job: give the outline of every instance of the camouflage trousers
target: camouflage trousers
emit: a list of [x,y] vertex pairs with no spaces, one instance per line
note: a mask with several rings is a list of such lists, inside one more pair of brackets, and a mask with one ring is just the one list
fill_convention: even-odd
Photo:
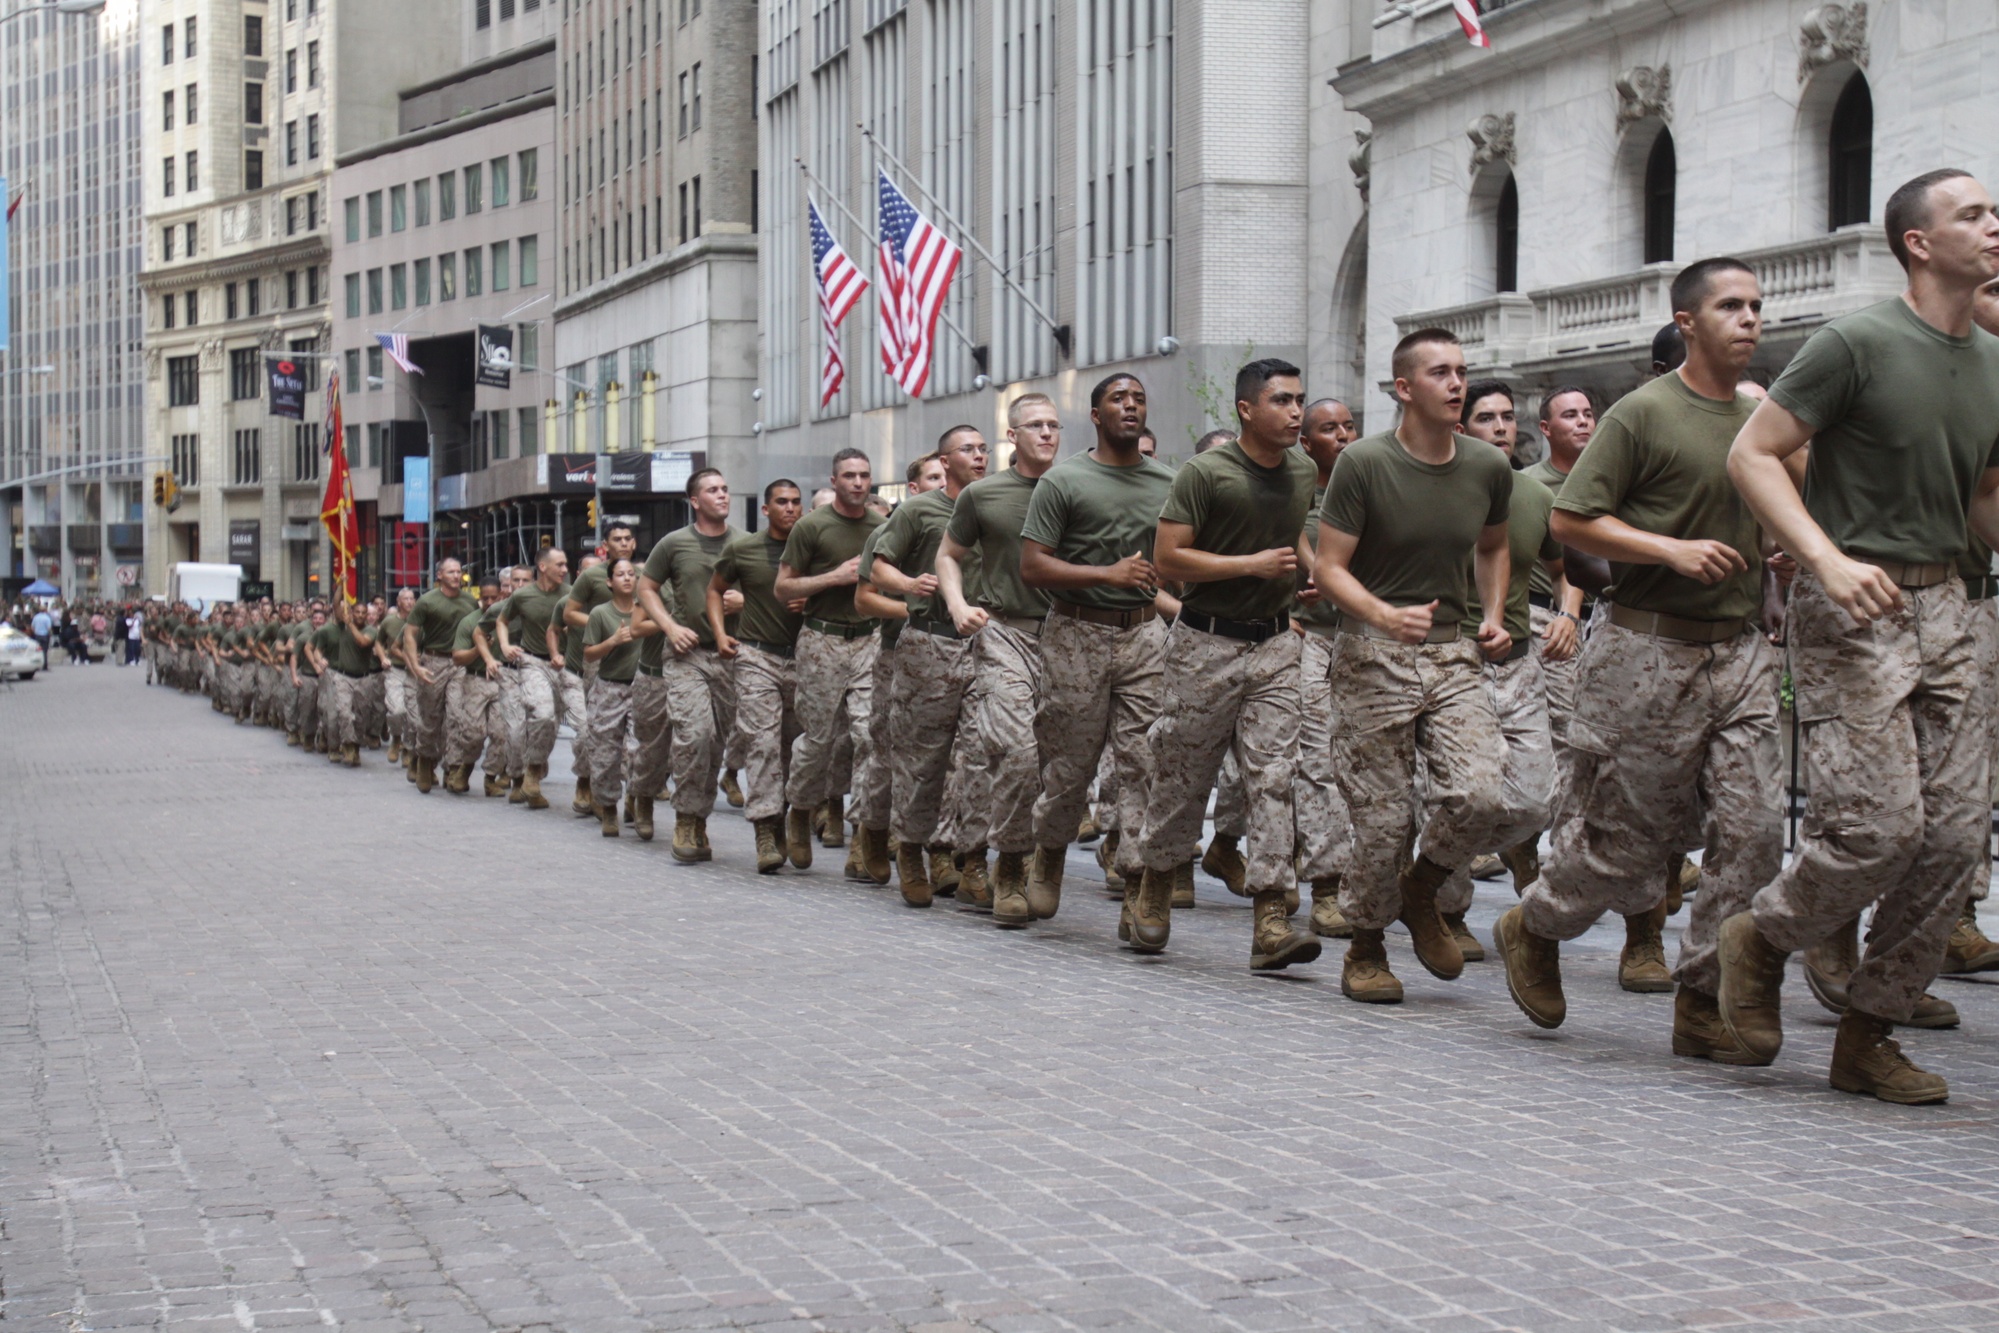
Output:
[[1453,870],[1493,844],[1504,817],[1505,743],[1477,648],[1470,639],[1412,646],[1342,630],[1334,642],[1330,676],[1336,773],[1354,825],[1353,866],[1342,880],[1338,905],[1356,928],[1383,929],[1395,920],[1402,909],[1398,877],[1408,848],[1415,845],[1417,814],[1415,787],[1420,765],[1431,813],[1422,830],[1421,853],[1434,864]]
[[573,732],[571,773],[578,781],[587,779],[591,762],[591,730],[589,724],[585,674],[567,667],[555,668],[550,666],[550,684],[557,703],[557,720],[570,726]]
[[1296,766],[1300,701],[1298,636],[1286,630],[1257,643],[1201,631],[1177,621],[1168,634],[1164,652],[1165,700],[1152,736],[1153,769],[1139,841],[1141,863],[1150,870],[1169,870],[1187,860],[1190,849],[1199,840],[1210,791],[1219,776],[1225,754],[1233,754],[1242,775],[1247,806],[1246,887],[1251,893],[1287,890],[1295,886],[1293,782]]
[[736,690],[730,664],[711,648],[697,647],[683,655],[666,653],[660,677],[665,683],[669,746],[667,755],[673,786],[673,805],[676,813],[704,817],[713,812],[726,739],[735,724]]
[[[1345,874],[1352,860],[1352,826],[1346,802],[1337,782],[1332,733],[1331,665],[1334,643],[1331,636],[1309,631],[1301,638],[1299,675],[1300,701],[1298,756],[1293,782],[1295,845],[1298,879],[1309,881]],[[1218,799],[1217,832],[1223,831]]]
[[991,789],[989,843],[997,852],[1028,852],[1034,847],[1032,816],[1041,774],[1037,711],[1042,688],[1042,663],[1039,634],[993,619],[973,640],[977,678],[976,735],[984,756]]
[[881,705],[871,707],[866,729],[867,743],[858,766],[853,762],[854,748],[850,739],[843,735],[837,764],[841,772],[831,783],[831,790],[852,792],[847,813],[858,826],[886,830],[891,824],[892,780],[890,757],[894,751],[898,719],[891,705],[897,644],[880,647],[871,670],[871,699]]
[[632,722],[634,683],[612,681],[592,672],[588,687],[588,718],[592,731],[590,753],[592,766],[589,776],[591,796],[599,805],[616,806],[624,792],[626,765],[626,738]]
[[634,792],[665,798],[671,769],[671,742],[672,716],[669,684],[661,675],[649,673],[642,666],[635,675],[629,699],[630,730],[636,742],[627,754],[628,780]]
[[[498,708],[499,683],[487,678],[483,662],[476,668],[457,668],[447,690],[447,737],[443,760],[446,765],[471,767],[478,763],[487,745],[493,712]],[[504,773],[506,758],[503,746],[498,753],[486,752],[484,770],[489,773]]]
[[258,663],[253,668],[255,675],[255,699],[253,707],[253,717],[260,722],[268,722],[277,715],[277,700],[279,676],[279,668],[272,664]]
[[1752,901],[1757,928],[1773,945],[1790,951],[1810,947],[1874,902],[1866,949],[1848,984],[1852,1007],[1894,1022],[1905,1021],[1940,967],[1947,937],[1964,903],[1969,876],[1985,868],[1989,841],[1991,737],[1975,706],[1981,668],[1973,611],[1957,576],[1930,588],[1903,590],[1904,606],[1860,629],[1832,602],[1814,576],[1801,572],[1790,593],[1787,633],[1808,796],[1796,856]]
[[[1971,624],[1976,643],[1978,689],[1972,701],[1972,725],[1983,725],[1991,738],[1993,773],[1999,777],[1999,598],[1986,597],[1970,602]],[[1988,898],[1991,885],[1989,868],[1982,864],[1969,870],[1967,890],[1970,901],[1981,902]]]
[[796,718],[794,660],[744,643],[739,649],[734,668],[737,709],[736,734],[740,739],[746,801],[744,815],[752,821],[785,814],[785,777],[790,750],[800,730]]
[[409,684],[415,696],[415,724],[413,740],[419,756],[434,763],[442,760],[448,719],[448,688],[451,674],[459,669],[448,655],[425,655],[419,656],[419,664],[431,679],[427,682],[413,675]]
[[[1500,792],[1502,809],[1501,824],[1490,850],[1505,849],[1537,835],[1547,826],[1556,781],[1543,667],[1540,656],[1531,650],[1517,659],[1484,665],[1505,746],[1505,760]],[[1449,914],[1466,912],[1475,897],[1469,862],[1456,868],[1438,895],[1439,911]]]
[[[1100,625],[1053,613],[1045,620],[1041,640],[1043,689],[1037,723],[1043,766],[1043,789],[1033,812],[1033,836],[1036,846],[1064,847],[1074,840],[1085,810],[1088,789],[1106,747],[1111,748],[1117,779],[1118,827],[1133,831],[1143,828],[1153,772],[1153,754],[1147,733],[1160,716],[1166,695],[1165,664],[1167,628],[1157,617],[1127,628]],[[1142,869],[1136,837],[1121,840],[1117,869],[1137,875]]]
[[1564,941],[1581,935],[1607,911],[1627,916],[1651,910],[1667,894],[1670,857],[1704,847],[1702,883],[1681,946],[1676,975],[1692,989],[1714,996],[1718,988],[1716,934],[1726,917],[1747,909],[1750,898],[1778,872],[1783,860],[1783,823],[1777,656],[1756,629],[1714,645],[1682,643],[1604,623],[1593,632],[1580,657],[1578,699],[1569,724],[1570,764],[1556,788],[1550,852],[1522,899],[1523,922],[1535,934]]
[[299,734],[302,740],[310,742],[316,738],[319,730],[320,692],[320,678],[316,675],[301,673],[298,686],[295,691],[291,730]]
[[1576,703],[1581,665],[1582,625],[1578,626],[1578,652],[1566,661],[1553,661],[1545,656],[1545,633],[1558,617],[1556,611],[1536,605],[1530,608],[1530,626],[1533,645],[1532,654],[1541,665],[1547,702],[1552,748],[1558,767],[1567,763],[1568,725]]
[[498,682],[498,695],[492,717],[501,738],[501,751],[504,756],[504,772],[509,779],[518,778],[525,774],[523,735],[525,712],[521,699],[520,670],[509,668],[503,661]]
[[273,720],[280,729],[290,732],[296,730],[297,702],[298,689],[293,683],[289,666],[282,666],[277,669],[277,681],[273,698]]
[[[892,797],[892,830],[899,842],[922,845],[945,842],[939,831],[948,797],[959,798],[951,803],[954,824],[968,785],[955,771],[968,757],[983,771],[984,755],[970,755],[973,732],[975,661],[973,642],[952,635],[934,634],[912,626],[905,627],[895,651],[891,702],[896,730],[889,756]],[[969,850],[973,845],[960,827],[949,841],[959,850]]]
[[409,723],[408,698],[410,677],[405,669],[392,667],[385,675],[385,706],[388,737],[400,745],[409,739],[411,731]]
[[519,706],[521,713],[521,762],[527,766],[546,765],[557,738],[561,672],[545,660],[524,653],[516,668]]
[[839,739],[844,735],[851,739],[855,769],[865,768],[870,750],[869,726],[879,644],[876,632],[845,640],[808,627],[801,630],[796,647],[796,706],[801,732],[791,752],[787,791],[789,805],[811,810],[839,792],[833,781]]
[[362,687],[359,697],[360,708],[357,720],[362,744],[371,748],[378,746],[384,734],[386,721],[385,693],[386,689],[385,671],[370,671],[362,680]]
[[218,663],[217,680],[217,697],[226,713],[235,714],[240,711],[243,694],[243,666],[235,661],[225,660]]
[[361,679],[336,670],[330,670],[322,676],[321,731],[330,748],[359,743],[359,720]]

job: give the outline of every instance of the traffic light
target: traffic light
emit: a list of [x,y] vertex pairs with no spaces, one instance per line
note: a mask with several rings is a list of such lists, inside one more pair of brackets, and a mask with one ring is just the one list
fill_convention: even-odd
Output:
[[586,525],[593,533],[597,530],[598,518],[598,501],[593,498],[586,502]]
[[153,479],[153,495],[155,504],[163,507],[166,503],[165,488],[166,475],[162,473],[156,473]]
[[176,480],[171,472],[163,471],[156,473],[153,479],[153,492],[155,503],[171,511],[178,508],[180,496],[180,489]]

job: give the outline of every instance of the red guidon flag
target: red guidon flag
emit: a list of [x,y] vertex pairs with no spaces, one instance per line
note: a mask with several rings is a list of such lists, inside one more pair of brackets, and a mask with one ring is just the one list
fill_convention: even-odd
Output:
[[1453,0],[1453,9],[1469,41],[1480,48],[1490,49],[1491,41],[1483,27],[1477,0]]
[[333,549],[334,571],[337,586],[351,605],[358,597],[358,558],[360,546],[360,532],[353,498],[350,471],[344,445],[343,419],[339,394],[339,373],[337,369],[329,373],[327,388],[326,452],[329,458],[328,476],[320,517]]

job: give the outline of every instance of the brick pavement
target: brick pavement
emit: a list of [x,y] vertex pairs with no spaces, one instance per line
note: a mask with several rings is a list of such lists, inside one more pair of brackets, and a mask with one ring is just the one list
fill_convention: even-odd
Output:
[[[1787,1050],[1774,1069],[1729,1071],[1665,1054],[1669,1000],[1615,990],[1615,937],[1600,929],[1569,950],[1570,1024],[1544,1035],[1516,1015],[1490,962],[1448,987],[1406,968],[1411,1004],[1366,1011],[1339,998],[1335,954],[1295,978],[1247,973],[1247,906],[1203,881],[1201,911],[1177,914],[1171,954],[1143,960],[1114,948],[1115,909],[1094,892],[1075,895],[1057,922],[1020,936],[843,882],[832,854],[809,876],[755,877],[747,826],[718,814],[715,865],[677,868],[661,843],[605,842],[585,820],[410,789],[370,754],[361,773],[337,769],[123,672],[59,670],[0,697],[0,1276],[0,1330],[339,1328],[347,1330],[925,1329],[1670,1328],[1938,1329],[1998,1323],[1999,1003],[1984,985],[1941,983],[1967,1026],[1908,1042],[1954,1084],[1948,1107],[1902,1111],[1830,1092],[1822,1080],[1833,1028],[1793,978]],[[1482,935],[1511,895],[1483,885],[1473,920]]]

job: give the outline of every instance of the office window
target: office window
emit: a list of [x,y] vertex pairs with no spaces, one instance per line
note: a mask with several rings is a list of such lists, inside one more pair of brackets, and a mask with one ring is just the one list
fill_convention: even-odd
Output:
[[519,152],[517,156],[519,198],[524,203],[538,199],[538,150],[531,148]]
[[320,224],[318,209],[319,192],[315,190],[306,196],[306,226],[308,231],[316,231]]
[[307,284],[307,298],[308,304],[317,305],[321,298],[321,281],[323,270],[315,266],[306,270]]
[[[541,364],[539,354],[539,325],[535,323],[523,323],[517,327],[516,351],[515,360],[517,366],[530,369],[539,369]],[[527,434],[523,431],[523,440],[527,439]]]
[[193,327],[199,322],[199,295],[198,290],[190,290],[184,293],[183,302],[183,321],[186,326]]
[[297,270],[287,270],[285,274],[286,304],[286,309],[296,309],[299,305],[299,274]]
[[491,290],[495,292],[508,291],[510,284],[510,243],[505,241],[493,242],[490,248],[490,268]]
[[464,292],[467,297],[475,297],[481,295],[483,290],[482,267],[482,252],[477,247],[464,251]]
[[380,267],[367,270],[366,277],[368,297],[368,313],[372,315],[381,313],[384,307],[383,271]]
[[199,356],[186,356],[167,358],[169,406],[182,406],[199,405]]
[[344,354],[345,361],[346,387],[349,392],[358,391],[361,387],[361,355],[359,349],[348,349]]
[[412,199],[414,211],[414,225],[421,228],[430,224],[430,181],[426,178],[414,182],[412,186]]
[[298,166],[299,159],[298,124],[296,120],[286,122],[284,127],[285,159],[288,166]]
[[438,204],[438,217],[440,221],[450,221],[456,217],[456,173],[444,173],[437,178]]
[[185,181],[186,189],[191,192],[199,189],[198,151],[190,150],[185,155]]
[[297,0],[285,0],[285,21],[290,22],[295,21],[297,17]]
[[679,212],[679,244],[685,244],[690,239],[689,190],[687,184],[683,183],[678,188]]
[[225,284],[225,320],[235,320],[239,315],[238,284],[232,282]]
[[321,119],[320,114],[314,113],[307,116],[307,156],[309,160],[318,158],[321,154],[321,135],[320,131]]
[[390,286],[390,309],[399,310],[406,308],[408,303],[407,278],[407,270],[405,264],[391,265],[389,270]]
[[371,391],[381,389],[384,381],[384,369],[383,350],[379,343],[366,348],[368,387]]
[[260,432],[254,428],[236,430],[233,435],[231,482],[234,486],[251,486],[259,484],[262,478],[261,465]]
[[[350,465],[362,462],[364,457],[360,447],[362,427],[358,424],[347,424],[345,428],[345,446]],[[380,459],[378,431],[371,431],[368,437],[368,451],[365,457],[365,466],[379,467]]]
[[260,279],[253,278],[246,281],[246,291],[247,313],[248,317],[255,317],[261,314],[261,304],[262,285]]
[[230,397],[232,401],[241,401],[260,397],[259,372],[259,351],[256,347],[230,349]]
[[174,62],[175,54],[174,25],[170,23],[163,26],[162,33],[162,65],[169,65]]
[[254,82],[245,82],[244,87],[244,121],[249,124],[263,124],[264,99],[263,94],[263,84]]
[[700,130],[702,123],[702,87],[700,62],[696,62],[692,67],[691,74],[692,100],[692,130]]
[[497,208],[508,206],[510,193],[510,162],[508,157],[502,156],[491,160],[488,165],[488,183],[490,187],[491,206]]
[[482,207],[482,168],[476,164],[463,169],[464,188],[463,193],[464,212],[467,216],[479,213]]
[[195,434],[176,434],[171,437],[171,467],[176,480],[183,487],[199,486],[199,436]]
[[517,410],[519,448],[521,457],[531,457],[540,452],[539,433],[540,424],[539,409],[530,407],[522,407]]
[[307,83],[309,88],[316,88],[320,86],[322,78],[319,41],[315,40],[307,43]]
[[198,122],[198,85],[191,83],[186,85],[183,90],[184,114],[184,124],[191,126]]
[[383,191],[377,190],[368,192],[366,196],[367,203],[368,237],[373,238],[382,235],[384,229],[383,206]]
[[349,243],[358,242],[361,238],[361,202],[358,195],[344,200],[345,240]]
[[319,467],[320,453],[319,438],[320,426],[318,422],[300,422],[293,425],[292,456],[292,480],[304,482],[318,480],[320,473]]
[[697,175],[692,180],[692,217],[693,235],[698,238],[702,233],[702,182],[701,177]]
[[456,254],[443,254],[437,258],[437,269],[439,301],[449,301],[456,298]]
[[298,229],[301,197],[297,196],[292,196],[285,199],[284,203],[285,221],[285,235],[290,236],[296,234]]
[[197,52],[197,21],[193,16],[185,20],[184,31],[185,35],[184,48],[184,57],[193,58]]
[[284,90],[287,95],[293,95],[298,92],[297,69],[297,52],[295,48],[286,50],[284,58],[284,73],[283,78]]
[[194,257],[197,252],[197,225],[193,220],[183,224],[183,253],[190,258]]
[[176,296],[172,294],[168,294],[163,297],[162,308],[162,327],[166,329],[172,329],[176,327],[177,322],[178,302]]
[[258,16],[244,16],[244,55],[251,57],[261,57],[263,53],[263,19]]
[[399,184],[389,189],[389,203],[390,215],[389,228],[391,232],[401,232],[407,228],[407,188]]
[[484,29],[490,27],[492,22],[491,7],[491,0],[475,0],[475,28]]
[[163,104],[163,129],[169,131],[174,129],[175,99],[175,93],[171,90],[167,90],[162,94]]
[[[383,431],[381,423],[367,423],[367,443],[366,454],[368,467],[381,467],[382,453]],[[350,433],[361,428],[357,427],[348,427]]]
[[518,239],[518,285],[524,289],[538,284],[538,236],[527,236]]
[[170,156],[163,159],[163,195],[171,198],[175,193],[175,174],[176,160]]
[[689,102],[689,74],[683,71],[678,77],[679,102],[678,107],[678,137],[684,138],[689,132],[690,107]]
[[431,301],[431,287],[430,282],[431,262],[427,257],[413,261],[412,268],[413,272],[414,304],[419,307],[428,306]]
[[[262,150],[245,150],[245,189],[250,190],[262,189],[264,183],[264,156]],[[193,170],[190,166],[190,178],[193,174]]]
[[507,459],[510,455],[510,413],[503,409],[490,413],[488,431],[491,457],[495,461]]
[[173,261],[175,250],[176,228],[172,225],[163,228],[162,245],[162,258],[163,262]]
[[307,355],[318,352],[318,342],[316,338],[290,340],[289,349],[299,360],[307,392],[317,392],[320,388],[320,361],[316,355]]

